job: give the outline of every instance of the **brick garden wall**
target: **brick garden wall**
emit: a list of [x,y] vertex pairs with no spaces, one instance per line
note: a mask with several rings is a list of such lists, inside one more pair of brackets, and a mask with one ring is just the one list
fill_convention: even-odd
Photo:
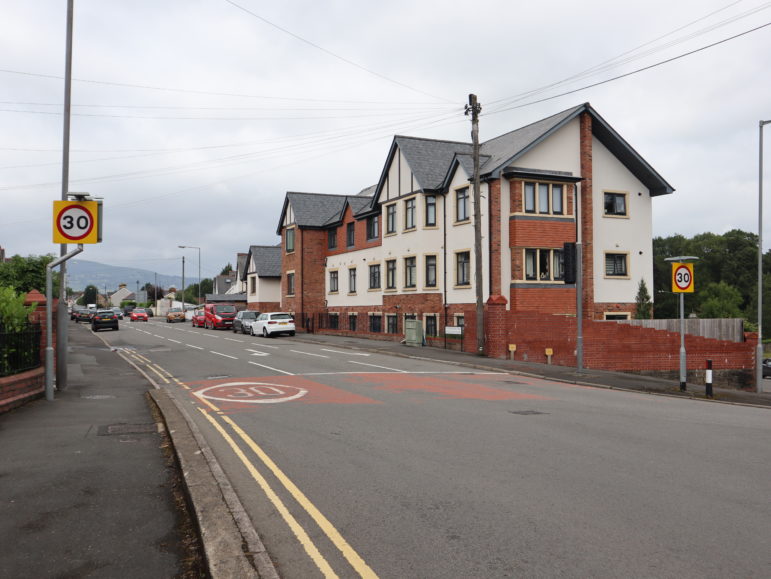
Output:
[[[636,373],[678,379],[680,335],[676,333],[607,322],[584,320],[583,331],[584,367],[588,368]],[[557,316],[533,312],[509,312],[507,339],[509,343],[518,345],[513,359],[546,364],[545,348],[553,348],[552,364],[568,366],[576,366],[576,319],[571,316]],[[752,386],[754,381],[754,353],[756,341],[750,333],[744,342],[739,343],[686,335],[685,342],[687,357],[686,361],[689,379],[702,382],[707,358],[713,361],[713,382],[715,386],[744,388]]]

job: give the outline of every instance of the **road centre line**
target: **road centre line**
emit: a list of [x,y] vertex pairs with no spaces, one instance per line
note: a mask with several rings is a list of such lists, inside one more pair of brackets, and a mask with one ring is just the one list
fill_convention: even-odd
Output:
[[218,336],[215,336],[207,333],[197,332],[192,332],[198,334],[205,337],[209,337],[211,338],[218,339]]
[[165,339],[165,336],[158,335],[156,334],[151,334],[155,337],[162,338],[160,339]]
[[388,367],[371,364],[354,361],[348,361],[348,363],[361,365],[384,369],[400,373],[409,373],[409,372],[402,370]]
[[281,349],[277,346],[275,346],[259,343],[251,343],[251,345],[252,345],[260,347],[275,349]]
[[234,440],[211,414],[201,409],[200,411],[219,433],[248,470],[254,479],[289,527],[311,559],[325,577],[337,577],[337,575],[310,538],[307,533],[270,486],[267,480],[263,477]]
[[296,374],[282,370],[275,368],[262,364],[257,363],[252,361],[247,362],[253,365],[258,366],[277,372],[292,376]]
[[325,351],[339,354],[350,355],[369,356],[372,354],[368,353],[348,352],[335,350],[331,349],[321,348],[322,351]]
[[238,360],[238,358],[233,356],[221,353],[215,351],[211,351],[209,352],[220,356],[221,356],[236,360]]
[[181,344],[182,342],[169,338],[167,338],[167,340],[178,344]]
[[329,356],[311,353],[309,352],[300,351],[296,350],[290,350],[291,352],[296,353],[312,356],[325,358],[329,358]]
[[227,416],[222,416],[222,420],[226,422],[257,456],[281,483],[297,502],[310,516],[324,533],[339,550],[352,567],[363,579],[377,579],[377,575],[366,563],[361,557],[347,542],[332,524],[315,506],[293,482],[272,460],[252,438]]
[[185,344],[186,346],[197,349],[202,350],[205,348],[201,347],[195,345],[189,344]]
[[223,339],[226,340],[236,342],[243,343],[243,340],[235,339],[226,337],[226,338]]

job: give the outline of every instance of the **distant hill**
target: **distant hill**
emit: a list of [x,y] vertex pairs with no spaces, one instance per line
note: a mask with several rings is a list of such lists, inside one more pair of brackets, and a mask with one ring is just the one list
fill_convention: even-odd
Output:
[[[87,285],[95,285],[101,293],[106,287],[108,294],[116,291],[121,283],[126,284],[129,290],[136,291],[138,280],[140,288],[147,283],[156,284],[156,272],[138,268],[115,266],[74,258],[67,263],[67,286],[76,291],[83,291]],[[172,286],[177,288],[181,287],[182,281],[181,276],[176,276],[157,274],[157,284],[166,289]],[[197,275],[185,278],[186,285],[197,282]]]

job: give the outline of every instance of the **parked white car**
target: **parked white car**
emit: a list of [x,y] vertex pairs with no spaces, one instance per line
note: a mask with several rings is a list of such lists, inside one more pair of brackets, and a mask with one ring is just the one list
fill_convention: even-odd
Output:
[[254,336],[260,335],[264,337],[272,337],[281,334],[295,335],[295,325],[293,316],[285,312],[271,312],[267,313],[261,313],[254,322],[250,325],[250,333]]

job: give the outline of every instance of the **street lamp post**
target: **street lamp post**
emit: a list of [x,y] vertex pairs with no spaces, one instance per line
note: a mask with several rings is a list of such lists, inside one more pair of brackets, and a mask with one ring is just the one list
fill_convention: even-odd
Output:
[[758,338],[756,354],[756,392],[759,393],[763,392],[763,355],[762,332],[763,302],[763,254],[762,235],[763,213],[763,132],[764,126],[771,123],[771,120],[764,121],[762,119],[759,123],[759,160],[758,227],[758,295],[757,299],[758,303]]
[[178,248],[189,248],[198,250],[198,303],[200,306],[201,300],[201,247],[191,246],[179,245]]

